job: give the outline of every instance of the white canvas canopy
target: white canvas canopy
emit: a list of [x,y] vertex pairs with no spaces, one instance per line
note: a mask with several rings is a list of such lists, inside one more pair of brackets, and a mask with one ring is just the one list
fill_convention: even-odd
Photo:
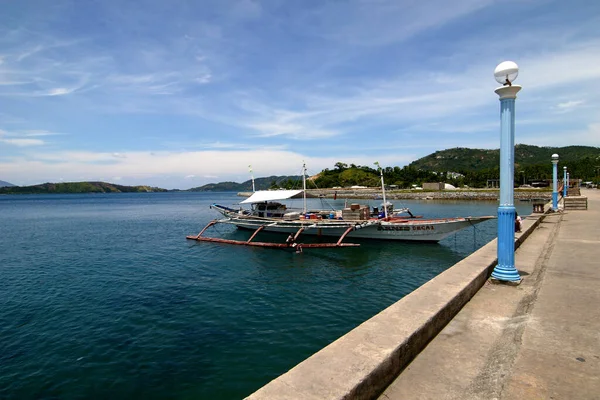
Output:
[[241,204],[256,203],[260,203],[270,201],[290,199],[290,198],[297,197],[304,192],[301,190],[277,190],[273,191],[259,191],[255,192],[248,198],[242,201]]

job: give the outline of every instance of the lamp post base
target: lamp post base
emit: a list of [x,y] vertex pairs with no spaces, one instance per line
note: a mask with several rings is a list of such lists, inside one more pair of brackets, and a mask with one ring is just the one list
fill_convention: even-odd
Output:
[[498,262],[492,274],[492,278],[502,281],[520,281],[520,276],[514,265],[514,245],[515,221],[516,211],[513,205],[501,205],[498,209],[498,233],[497,246]]
[[505,282],[520,283],[521,278],[517,270],[514,266],[497,265],[491,275],[491,278],[500,281]]
[[558,192],[553,192],[552,195],[552,203],[553,211],[558,211]]

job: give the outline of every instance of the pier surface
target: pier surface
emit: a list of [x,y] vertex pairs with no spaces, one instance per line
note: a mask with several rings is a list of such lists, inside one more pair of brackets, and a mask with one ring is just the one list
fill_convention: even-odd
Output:
[[548,215],[517,251],[515,265],[524,278],[519,286],[487,283],[410,364],[403,371],[379,398],[392,400],[397,399],[599,399],[600,393],[600,190],[583,190],[581,194],[588,197],[588,211],[569,211]]

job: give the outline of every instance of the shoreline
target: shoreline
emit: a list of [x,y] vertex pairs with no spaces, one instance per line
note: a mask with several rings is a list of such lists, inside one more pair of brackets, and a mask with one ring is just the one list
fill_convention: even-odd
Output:
[[[460,189],[456,190],[431,191],[421,190],[394,190],[386,191],[386,199],[391,200],[484,200],[495,201],[499,199],[499,190],[489,189]],[[336,197],[340,199],[353,199],[382,200],[380,189],[370,188],[365,189],[307,189],[307,198],[316,198],[320,197],[330,199]],[[547,190],[519,190],[515,189],[514,194],[514,199],[524,201],[537,201],[544,202],[552,199],[552,192]],[[239,192],[237,195],[241,197],[248,197],[253,193],[249,192]]]

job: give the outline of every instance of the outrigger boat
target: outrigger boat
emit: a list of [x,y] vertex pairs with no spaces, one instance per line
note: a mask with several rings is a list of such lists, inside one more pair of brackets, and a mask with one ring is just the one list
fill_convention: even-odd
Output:
[[[364,205],[354,204],[341,210],[307,210],[306,199],[306,170],[303,166],[303,190],[256,191],[240,204],[251,204],[251,209],[235,209],[213,203],[210,207],[223,215],[223,219],[211,221],[198,235],[186,236],[192,240],[274,248],[296,247],[300,234],[339,238],[333,243],[301,243],[302,248],[324,248],[358,246],[358,244],[342,242],[346,237],[364,239],[437,242],[460,230],[494,218],[493,216],[442,218],[425,219],[421,216],[414,216],[408,208],[394,209],[392,204],[386,201],[383,173],[380,167],[383,199],[381,210]],[[247,241],[242,241],[202,236],[209,227],[219,223],[230,224],[242,229],[255,231]],[[254,242],[254,239],[260,231],[290,234],[285,243]],[[279,201],[303,197],[303,212],[293,211]]]

